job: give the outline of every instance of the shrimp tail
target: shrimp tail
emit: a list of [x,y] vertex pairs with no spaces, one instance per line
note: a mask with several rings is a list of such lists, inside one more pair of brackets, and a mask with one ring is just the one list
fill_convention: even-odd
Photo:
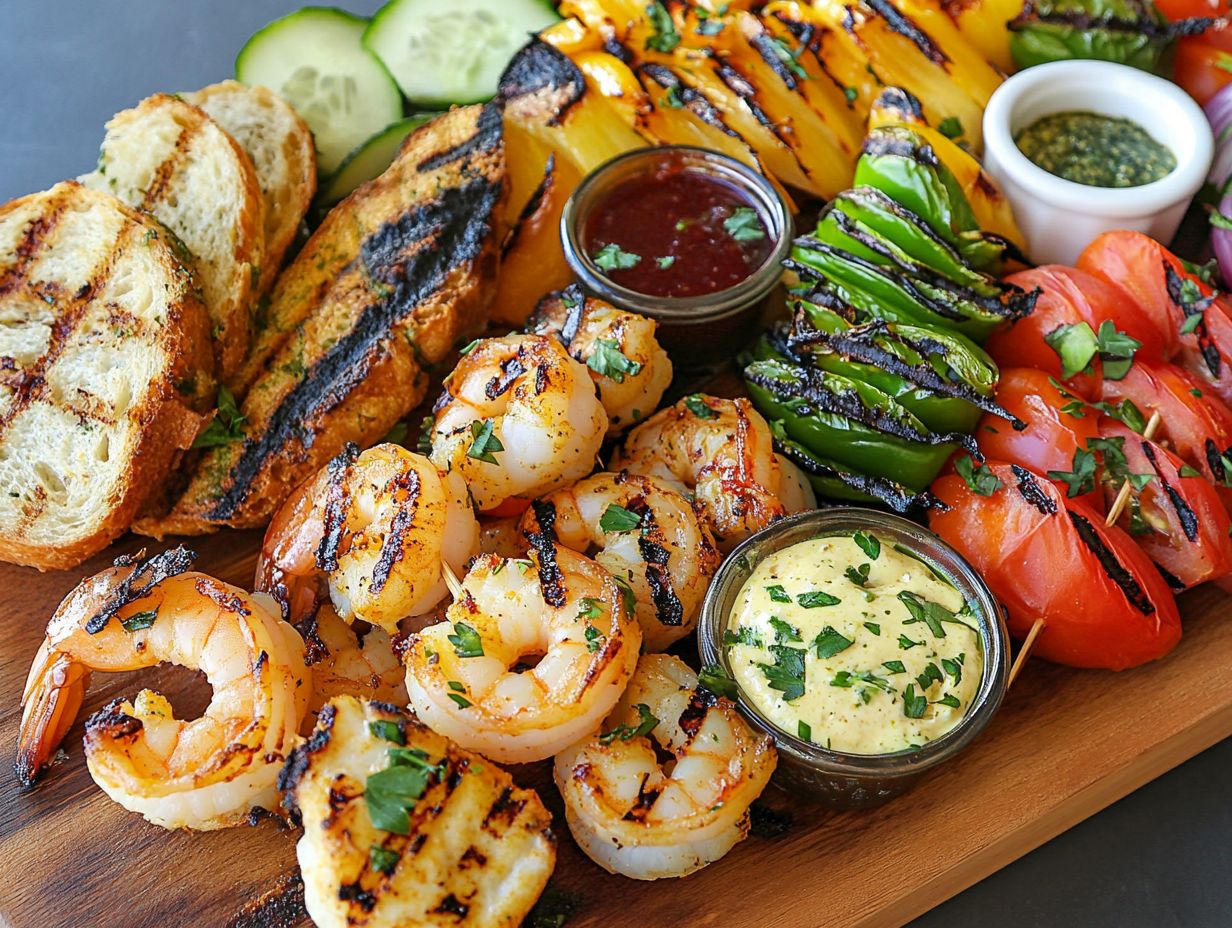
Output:
[[49,765],[54,754],[79,713],[89,681],[89,673],[85,666],[44,641],[32,665],[22,697],[22,714],[14,769],[22,789],[32,788],[43,770]]

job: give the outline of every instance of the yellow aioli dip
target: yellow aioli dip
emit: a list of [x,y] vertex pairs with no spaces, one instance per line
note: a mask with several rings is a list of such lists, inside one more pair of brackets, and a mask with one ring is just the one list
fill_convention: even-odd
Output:
[[777,551],[758,564],[736,598],[724,638],[733,674],[749,700],[781,730],[837,751],[859,754],[890,753],[922,745],[949,732],[962,720],[979,688],[982,671],[981,635],[957,588],[935,576],[928,566],[868,532],[854,535],[814,538]]

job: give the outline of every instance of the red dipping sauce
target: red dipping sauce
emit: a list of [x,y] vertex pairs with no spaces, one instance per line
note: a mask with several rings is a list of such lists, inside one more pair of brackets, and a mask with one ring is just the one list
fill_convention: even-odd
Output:
[[644,295],[675,298],[700,296],[723,291],[752,276],[767,260],[777,245],[752,196],[723,178],[689,167],[689,162],[677,154],[666,154],[647,170],[618,182],[593,205],[581,231],[581,245],[611,282]]

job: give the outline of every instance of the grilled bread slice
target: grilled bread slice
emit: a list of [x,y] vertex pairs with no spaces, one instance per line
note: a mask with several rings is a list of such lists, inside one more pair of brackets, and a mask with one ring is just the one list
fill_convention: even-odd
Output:
[[307,125],[287,102],[273,90],[258,86],[250,87],[233,80],[227,80],[181,96],[185,101],[202,109],[239,143],[254,164],[264,204],[264,261],[260,284],[261,293],[272,287],[283,258],[294,239],[316,191],[316,159],[313,137]]
[[108,195],[68,182],[0,206],[0,559],[43,569],[73,567],[123,533],[197,434],[213,397],[209,320],[192,278],[167,230]]
[[[507,928],[521,923],[542,891],[555,865],[555,841],[550,829],[551,817],[534,791],[517,788],[508,774],[491,762],[464,751],[395,707],[341,696],[325,704],[311,738],[289,756],[278,785],[287,792],[285,802],[305,828],[297,846],[307,911],[317,928],[444,926],[451,928]],[[405,834],[374,827],[374,819],[389,828],[398,822],[397,806],[391,820],[387,785],[399,788],[399,802],[412,802],[401,819]]]
[[237,142],[200,109],[170,95],[156,94],[109,120],[97,169],[79,179],[87,186],[112,193],[132,207],[147,212],[174,232],[191,252],[211,320],[218,377],[228,384],[247,354],[251,333],[251,310],[259,284],[264,248],[264,209],[254,164]]
[[497,106],[457,107],[410,134],[390,169],[336,206],[275,285],[266,328],[254,349],[263,361],[242,403],[243,438],[209,451],[196,468],[186,492],[166,517],[141,520],[136,529],[149,534],[199,534],[222,526],[253,527],[264,524],[294,486],[326,464],[351,441],[364,448],[376,442],[422,400],[428,385],[425,367],[440,362],[461,340],[479,333],[485,324],[497,269],[498,220],[506,188],[501,116]]

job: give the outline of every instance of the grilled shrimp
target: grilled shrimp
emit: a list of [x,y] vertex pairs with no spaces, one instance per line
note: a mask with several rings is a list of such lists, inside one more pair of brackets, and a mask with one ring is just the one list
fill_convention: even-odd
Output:
[[465,748],[504,762],[521,763],[547,758],[595,728],[616,703],[636,664],[642,633],[616,580],[595,562],[539,535],[533,538],[529,560],[506,560],[490,554],[476,558],[442,624],[428,627],[412,637],[406,657],[409,703],[421,720]]
[[[551,818],[535,791],[517,788],[508,774],[490,762],[463,751],[393,706],[341,697],[325,705],[313,735],[292,753],[278,785],[286,791],[286,805],[305,827],[296,849],[303,879],[306,910],[317,928],[394,928],[398,926],[461,926],[465,928],[507,928],[522,922],[546,884],[555,863],[555,841],[550,829]],[[383,779],[386,784],[380,805],[375,796]]]
[[674,374],[671,361],[656,339],[657,321],[625,310],[620,310],[601,300],[587,297],[576,283],[563,291],[545,297],[527,322],[527,330],[540,335],[552,335],[559,339],[573,358],[586,365],[599,393],[599,398],[609,418],[608,434],[621,432],[656,409]]
[[200,719],[177,720],[167,699],[145,688],[132,700],[116,699],[86,721],[85,750],[88,767],[96,783],[116,802],[163,827],[207,830],[241,823],[254,806],[272,807],[277,801],[275,783],[285,755],[290,751],[310,693],[310,678],[302,657],[303,644],[294,629],[277,617],[277,607],[267,596],[254,596],[202,574],[188,571],[194,555],[179,547],[138,563],[129,558],[78,585],[64,600],[48,624],[47,635],[31,669],[25,688],[16,768],[23,783],[31,783],[69,729],[83,701],[91,669],[110,672],[141,669],[167,662],[201,671],[213,688],[212,700]]
[[599,473],[534,502],[522,519],[523,532],[547,532],[564,546],[593,557],[602,566],[628,583],[636,598],[635,614],[642,629],[644,650],[661,651],[694,629],[701,603],[720,558],[709,530],[701,523],[687,499],[657,478],[626,474]]
[[[719,859],[748,834],[748,807],[762,793],[776,767],[777,757],[771,737],[753,732],[730,702],[699,688],[696,675],[677,657],[660,654],[643,655],[631,683],[601,730],[558,754],[553,775],[565,802],[566,820],[577,843],[590,858],[608,871],[643,880],[685,876]],[[672,756],[666,765],[659,761],[656,749]]]
[[305,659],[312,669],[313,690],[309,708],[314,715],[329,700],[337,696],[346,695],[404,705],[407,701],[405,686],[405,670],[394,649],[390,635],[379,626],[371,626],[363,634],[341,620],[329,604],[324,604],[312,618],[301,623],[298,627],[306,642]]
[[276,514],[266,533],[256,571],[256,589],[274,595],[289,622],[300,623],[328,600],[347,623],[360,619],[395,635],[400,619],[428,611],[448,593],[442,577],[442,561],[458,572],[478,548],[478,529],[463,480],[457,475],[441,474],[429,460],[394,444],[381,444],[358,454],[353,444],[294,492]]
[[782,459],[773,451],[773,438],[768,424],[746,399],[725,399],[696,393],[663,410],[633,430],[615,455],[610,468],[658,477],[692,492],[708,526],[725,549],[788,513],[816,505],[809,483],[796,473],[784,481]]
[[570,357],[556,339],[534,335],[511,335],[479,341],[458,363],[435,406],[432,433],[432,461],[443,470],[462,475],[479,510],[490,511],[515,498],[528,499],[574,482],[591,472],[607,427],[607,419],[585,367]]

